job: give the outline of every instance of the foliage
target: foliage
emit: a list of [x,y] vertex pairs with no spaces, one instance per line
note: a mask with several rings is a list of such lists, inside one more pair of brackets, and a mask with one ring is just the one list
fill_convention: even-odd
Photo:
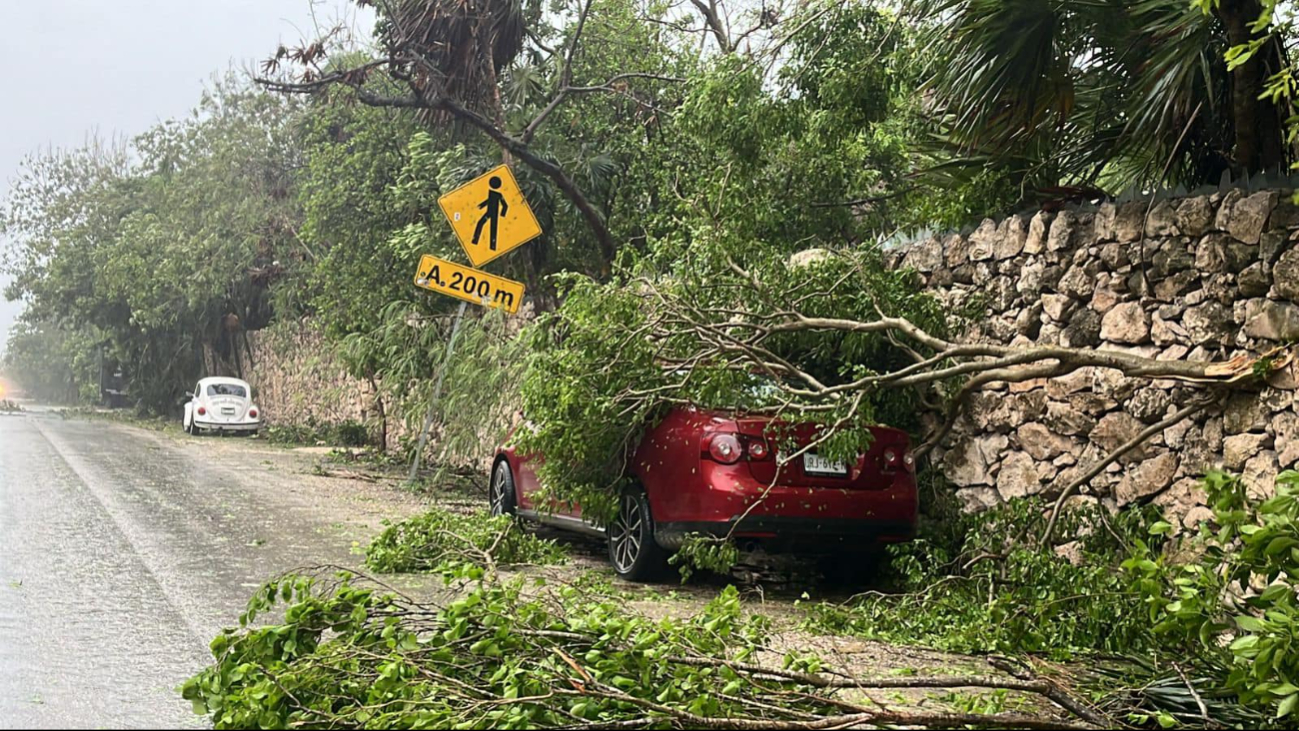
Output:
[[548,454],[547,460],[536,468],[539,480],[546,490],[555,490],[559,499],[580,501],[584,514],[609,519],[616,509],[618,497],[628,478],[621,463],[645,426],[658,415],[655,404],[642,404],[632,410],[617,401],[617,395],[632,388],[653,388],[655,375],[649,343],[636,335],[642,323],[637,298],[626,291],[582,277],[571,277],[563,306],[558,312],[541,317],[530,332],[528,344],[528,367],[522,384],[523,410],[531,428],[516,432],[518,447],[525,453]]
[[[771,621],[743,611],[738,591],[732,586],[688,619],[651,619],[628,612],[623,601],[578,585],[551,588],[522,579],[481,581],[444,606],[431,606],[373,588],[363,579],[345,573],[326,581],[292,574],[269,583],[251,599],[240,630],[227,630],[212,641],[213,664],[185,682],[181,693],[218,728],[540,728],[641,725],[657,728],[845,727],[854,725],[1042,727],[1044,718],[998,713],[1002,704],[983,707],[994,714],[914,712],[836,695],[836,687],[905,687],[907,678],[856,679],[815,656],[792,652],[770,658]],[[287,604],[281,623],[253,628],[250,623],[280,603]],[[925,678],[923,687],[958,687],[971,684],[969,676]],[[462,567],[449,573],[460,580],[482,576],[481,570]],[[1053,686],[1028,682],[1038,692]]]
[[[517,400],[510,386],[517,382],[524,360],[523,343],[517,336],[518,327],[499,312],[466,312],[451,359],[445,361],[447,337],[454,324],[452,317],[426,315],[427,304],[400,300],[391,303],[380,312],[374,330],[351,332],[339,344],[339,354],[353,376],[373,379],[387,407],[387,417],[405,423],[407,442],[414,441],[430,413],[438,426],[438,447],[447,462],[480,463],[484,444],[497,444],[509,422],[509,415]],[[445,367],[446,371],[441,397],[436,403],[432,401],[438,375]]]
[[[43,361],[52,350],[70,362],[74,382],[83,395],[91,391],[85,362],[97,362],[99,348],[126,366],[130,392],[151,412],[172,412],[181,395],[203,371],[204,350],[233,371],[240,371],[244,348],[241,331],[262,326],[273,315],[268,289],[297,250],[292,171],[297,167],[299,151],[292,122],[296,105],[229,79],[216,82],[189,118],[161,123],[128,143],[109,146],[94,142],[79,150],[29,157],[4,206],[3,231],[11,241],[4,267],[15,279],[5,294],[28,302],[23,317],[28,326],[11,341],[9,358]],[[57,345],[39,343],[36,333],[55,337]]]
[[688,534],[684,539],[679,549],[670,557],[669,562],[677,567],[683,582],[689,579],[697,569],[722,574],[729,572],[740,560],[740,552],[734,541],[700,534]]
[[[1212,526],[1206,525],[1189,541],[1200,554],[1198,559],[1184,563],[1174,562],[1143,544],[1123,566],[1136,589],[1142,594],[1155,634],[1195,657],[1202,666],[1224,669],[1220,684],[1238,695],[1244,705],[1272,711],[1279,718],[1293,715],[1299,705],[1299,607],[1296,597],[1296,583],[1299,579],[1299,472],[1289,471],[1278,476],[1275,496],[1259,503],[1249,495],[1242,480],[1219,473],[1212,473],[1204,480],[1215,518]],[[1169,529],[1166,523],[1156,523],[1150,530],[1157,535]]]
[[[1259,82],[1253,89],[1257,94],[1259,101],[1286,111],[1285,124],[1285,145],[1292,150],[1299,139],[1299,114],[1294,114],[1296,93],[1299,89],[1299,75],[1293,55],[1286,50],[1296,35],[1295,14],[1292,8],[1277,2],[1241,3],[1228,0],[1192,0],[1192,5],[1205,16],[1224,15],[1224,8],[1231,8],[1239,17],[1237,22],[1249,30],[1247,37],[1233,38],[1231,44],[1221,52],[1228,69],[1235,70],[1255,65],[1262,65]],[[1299,164],[1292,153],[1290,163],[1291,170]]]
[[97,399],[99,395],[99,351],[94,338],[87,329],[63,328],[52,322],[27,318],[19,320],[11,328],[2,364],[6,373],[21,385],[31,397],[44,402],[58,404],[69,404]]
[[[941,330],[946,326],[939,304],[918,293],[909,274],[889,271],[872,243],[875,233],[909,205],[906,195],[873,195],[903,185],[908,127],[909,36],[899,20],[863,4],[810,7],[793,19],[801,30],[787,39],[788,54],[772,76],[744,54],[722,55],[705,68],[689,70],[675,109],[656,118],[652,145],[638,144],[621,177],[611,227],[637,246],[623,249],[611,279],[592,279],[571,273],[552,276],[563,304],[555,313],[543,313],[529,334],[527,370],[522,389],[524,411],[533,428],[517,435],[520,448],[550,456],[539,469],[541,482],[561,504],[577,500],[593,520],[608,520],[629,477],[624,462],[640,435],[672,405],[686,403],[727,408],[773,405],[759,381],[731,364],[691,361],[700,339],[680,326],[660,337],[653,331],[659,323],[676,321],[659,297],[681,308],[752,307],[762,316],[788,308],[788,293],[825,291],[825,297],[799,299],[816,315],[877,317],[876,307]],[[776,352],[820,377],[838,379],[873,369],[887,369],[905,355],[880,335],[819,335],[780,337]],[[825,422],[846,421],[826,453],[855,453],[869,433],[862,427],[885,420],[904,427],[916,413],[904,396],[880,392],[865,403],[819,414]],[[796,251],[820,246],[844,253],[817,267],[789,267],[786,259]],[[744,291],[751,274],[767,288],[761,293]],[[807,420],[799,404],[787,414],[792,421]],[[674,373],[674,360],[690,365]]]
[[1295,641],[1299,620],[1295,583],[1299,576],[1299,472],[1280,474],[1275,496],[1260,502],[1249,495],[1241,479],[1211,472],[1204,483],[1215,518],[1195,532],[1170,541],[1171,525],[1146,511],[1127,511],[1109,518],[1091,509],[1065,512],[1061,533],[1077,537],[1080,560],[1076,565],[1030,541],[1042,529],[1044,506],[1032,501],[1015,502],[944,525],[913,543],[892,548],[901,594],[870,592],[842,604],[812,604],[805,625],[812,629],[967,652],[1039,653],[1058,658],[1090,657],[1106,682],[1087,681],[1113,697],[1106,704],[1173,723],[1202,721],[1201,702],[1219,723],[1257,725],[1263,712],[1282,719],[1294,713],[1298,699]]
[[[1218,17],[1182,0],[1115,0],[1095,3],[1046,0],[924,0],[914,5],[915,18],[926,27],[923,39],[933,50],[928,81],[941,122],[940,143],[948,148],[934,167],[947,178],[984,174],[990,169],[1012,170],[1024,200],[1062,194],[1049,189],[1059,185],[1098,186],[1112,190],[1153,183],[1214,184],[1226,169],[1260,170],[1277,164],[1254,157],[1251,150],[1281,141],[1251,138],[1279,133],[1274,126],[1248,122],[1278,116],[1274,98],[1254,99],[1232,94],[1233,86],[1251,83],[1231,60],[1228,28]],[[1220,4],[1229,12],[1247,5],[1226,0]],[[1242,138],[1248,141],[1248,149],[1235,149]],[[1271,27],[1264,17],[1257,29]]]
[[[221,634],[212,643],[215,664],[184,684],[183,692],[199,713],[210,714],[217,728],[347,725],[372,728],[514,728],[567,726],[577,722],[643,718],[646,701],[705,715],[721,715],[738,706],[717,691],[750,693],[732,672],[666,664],[661,658],[674,655],[725,656],[733,644],[741,662],[755,651],[765,632],[764,620],[743,617],[733,587],[689,622],[653,621],[626,614],[615,601],[596,598],[572,588],[560,589],[557,607],[526,596],[522,580],[482,585],[419,621],[409,621],[408,603],[347,582],[319,593],[302,577],[288,577],[270,584],[249,603],[248,620],[282,600],[288,603],[283,624]],[[823,705],[811,699],[798,705],[817,709]]]
[[[560,502],[579,501],[585,515],[608,520],[618,492],[631,477],[625,465],[641,434],[671,407],[689,404],[708,409],[778,414],[785,424],[812,422],[831,425],[817,449],[831,458],[844,459],[863,452],[870,439],[869,425],[884,423],[903,428],[915,426],[914,390],[863,389],[846,398],[812,396],[796,388],[800,376],[831,384],[852,381],[870,373],[886,372],[909,362],[909,355],[883,332],[792,332],[775,335],[762,345],[771,354],[745,363],[716,348],[705,325],[692,330],[690,322],[704,311],[749,312],[730,321],[763,323],[798,306],[806,317],[880,319],[887,312],[944,333],[947,315],[934,298],[915,289],[912,272],[887,268],[880,252],[871,248],[826,255],[811,265],[790,265],[788,244],[735,237],[723,221],[706,233],[706,246],[682,253],[664,272],[656,262],[639,262],[635,275],[603,285],[579,276],[566,276],[562,308],[538,319],[530,334],[528,370],[522,386],[524,409],[532,428],[515,434],[520,449],[549,456],[537,470],[541,482]],[[782,364],[779,374],[760,361]],[[746,212],[728,214],[743,221]]]
[[1060,534],[1076,536],[1082,560],[1075,564],[1026,538],[1039,534],[1045,524],[1043,503],[1035,499],[1019,499],[983,513],[933,527],[914,542],[890,547],[892,570],[897,574],[899,594],[866,593],[842,605],[820,603],[809,607],[808,627],[889,641],[920,644],[961,652],[1043,653],[1061,659],[1088,652],[1137,653],[1152,645],[1140,598],[1116,568],[1154,520],[1148,515],[1134,511],[1106,519],[1097,508],[1080,507],[1064,514]]
[[523,531],[510,516],[491,517],[483,511],[468,514],[454,513],[441,508],[434,508],[421,515],[393,524],[385,521],[386,529],[371,542],[366,551],[366,563],[369,568],[382,572],[418,572],[436,570],[445,564],[461,562],[482,566],[492,565],[553,564],[563,562],[566,556],[564,549],[554,542]]
[[353,421],[319,423],[310,419],[307,424],[277,424],[265,427],[261,432],[269,442],[277,444],[321,444],[345,447],[358,447],[370,445],[374,440],[369,428],[364,424]]
[[415,300],[407,278],[393,276],[393,272],[417,266],[409,251],[398,252],[388,245],[393,232],[430,215],[433,199],[398,201],[397,180],[408,167],[408,149],[419,126],[412,118],[348,103],[333,96],[323,96],[302,122],[304,166],[299,173],[299,195],[303,216],[300,235],[310,256],[279,294],[294,310],[312,312],[332,338],[375,327],[379,312],[396,299]]

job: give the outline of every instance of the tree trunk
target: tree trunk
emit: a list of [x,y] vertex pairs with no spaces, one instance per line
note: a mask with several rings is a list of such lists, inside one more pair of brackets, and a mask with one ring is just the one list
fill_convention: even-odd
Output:
[[[1267,42],[1251,58],[1231,73],[1231,105],[1235,138],[1235,166],[1238,172],[1254,172],[1285,166],[1286,158],[1281,110],[1270,101],[1259,99],[1268,77],[1282,67],[1279,51],[1275,42]],[[1233,46],[1242,45],[1265,34],[1253,32],[1249,27],[1259,16],[1262,10],[1259,0],[1222,0],[1218,6],[1217,13],[1226,30],[1229,42]]]
[[388,428],[386,408],[382,394],[374,373],[368,373],[367,379],[373,391],[375,408],[378,417],[379,427],[378,447],[381,453],[387,453],[388,449]]

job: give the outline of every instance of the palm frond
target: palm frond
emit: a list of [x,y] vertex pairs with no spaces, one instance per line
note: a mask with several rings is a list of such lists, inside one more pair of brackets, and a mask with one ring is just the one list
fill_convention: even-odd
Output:
[[1040,176],[1056,176],[1054,183],[1125,187],[1132,184],[1181,183],[1192,186],[1215,180],[1229,166],[1232,138],[1227,72],[1222,59],[1226,46],[1224,31],[1214,18],[1179,0],[934,0],[922,3],[922,11],[940,20],[930,26],[926,41],[938,49],[928,86],[935,104],[937,125],[950,149],[987,157],[990,164],[1013,165]]
[[422,90],[451,97],[473,108],[491,109],[495,102],[497,74],[510,65],[523,49],[525,30],[524,9],[519,0],[396,0],[383,4],[378,29],[378,37],[388,54],[397,58],[410,59],[409,67],[398,70],[414,85]]

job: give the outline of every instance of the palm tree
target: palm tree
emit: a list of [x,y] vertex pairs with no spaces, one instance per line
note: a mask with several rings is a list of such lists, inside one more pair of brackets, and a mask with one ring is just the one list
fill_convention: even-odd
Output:
[[481,112],[503,127],[504,111],[499,91],[498,74],[511,64],[523,49],[525,28],[524,10],[519,0],[389,0],[379,3],[378,37],[388,56],[405,61],[402,67],[393,69],[419,91],[456,100],[466,107]]
[[[1225,50],[1240,42],[1235,24],[1252,12],[1257,17],[1257,0],[1219,0],[1210,16],[1184,0],[921,0],[927,42],[936,52],[927,85],[943,145],[960,151],[957,164],[1010,166],[1033,187],[1069,184],[1113,188],[1152,182],[1195,184],[1217,180],[1224,170],[1272,170],[1290,161],[1282,134],[1282,113],[1273,103],[1258,98],[1267,75],[1280,67],[1273,48],[1230,72],[1224,59]],[[1263,36],[1244,27],[1245,38]]]

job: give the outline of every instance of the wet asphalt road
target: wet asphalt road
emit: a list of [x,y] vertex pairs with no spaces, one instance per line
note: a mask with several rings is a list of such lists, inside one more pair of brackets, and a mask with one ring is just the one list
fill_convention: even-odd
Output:
[[54,413],[40,412],[0,417],[0,728],[191,727],[205,725],[174,689],[209,660],[207,645],[220,628],[234,623],[248,596],[259,583],[284,570],[323,563],[355,563],[347,541],[305,496],[280,489],[294,477],[270,473],[267,461],[209,454],[205,444],[102,421],[66,420]]

